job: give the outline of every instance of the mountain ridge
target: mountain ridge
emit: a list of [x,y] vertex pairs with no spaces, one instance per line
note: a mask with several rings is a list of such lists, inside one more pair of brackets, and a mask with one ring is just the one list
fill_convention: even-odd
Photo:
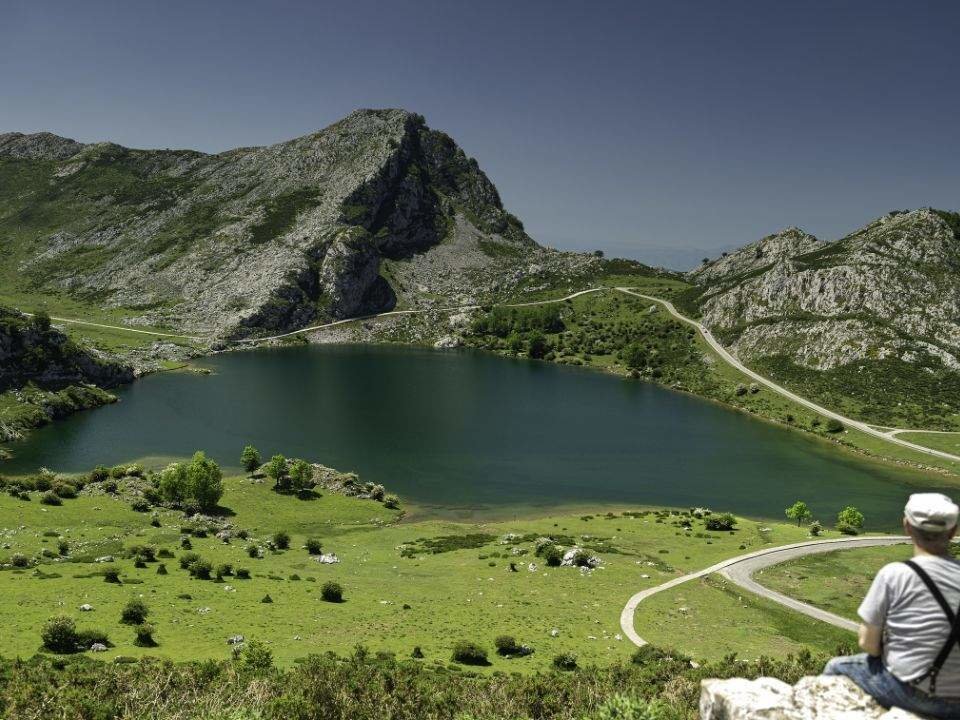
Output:
[[207,154],[189,150],[135,150],[111,143],[80,143],[48,133],[0,135],[0,237],[11,238],[18,279],[34,293],[65,293],[104,306],[136,310],[135,322],[238,337],[292,329],[323,319],[338,319],[405,306],[483,298],[510,285],[518,266],[570,265],[571,256],[541,248],[525,233],[521,222],[505,210],[494,184],[447,134],[429,128],[421,116],[404,110],[359,110],[320,131],[272,145]]

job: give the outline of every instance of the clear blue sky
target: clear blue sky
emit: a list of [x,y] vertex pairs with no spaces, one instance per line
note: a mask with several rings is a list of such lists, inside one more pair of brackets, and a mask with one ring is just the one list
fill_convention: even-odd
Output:
[[558,248],[595,249],[678,268],[792,224],[829,240],[890,209],[925,206],[960,207],[960,2],[816,0],[744,2],[497,0],[271,2],[55,2],[7,0],[0,29],[0,131],[51,131],[84,141],[109,140],[136,147],[186,147],[209,151],[275,142],[322,128],[358,107],[402,107],[422,113],[430,125],[448,132],[481,163],[535,239]]

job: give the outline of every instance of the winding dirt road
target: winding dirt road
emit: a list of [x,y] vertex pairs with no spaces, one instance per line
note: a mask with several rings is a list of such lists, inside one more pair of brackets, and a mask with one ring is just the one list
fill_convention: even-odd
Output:
[[848,630],[856,630],[857,623],[786,596],[762,586],[752,579],[753,573],[763,568],[807,555],[860,547],[895,545],[911,542],[908,536],[874,536],[826,539],[805,542],[765,549],[728,559],[704,569],[675,578],[665,583],[638,592],[628,600],[621,614],[620,623],[623,634],[639,647],[648,644],[634,629],[634,618],[637,607],[644,600],[656,594],[690,581],[718,572],[727,579],[749,591],[811,617]]
[[864,433],[913,450],[952,461],[960,461],[960,456],[920,445],[897,437],[896,434],[905,430],[897,429],[885,432],[863,422],[842,415],[790,391],[765,377],[749,369],[734,356],[714,337],[709,329],[700,323],[679,313],[670,301],[637,292],[625,287],[617,287],[618,291],[663,305],[673,317],[696,328],[715,352],[730,365],[747,376],[777,393],[826,417],[837,420],[846,426],[854,428]]

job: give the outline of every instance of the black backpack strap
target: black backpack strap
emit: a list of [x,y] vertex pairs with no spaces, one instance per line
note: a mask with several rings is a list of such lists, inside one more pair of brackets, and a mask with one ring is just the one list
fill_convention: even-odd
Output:
[[937,676],[948,658],[955,644],[960,646],[960,606],[955,613],[939,588],[926,571],[917,563],[912,560],[907,560],[903,562],[911,568],[929,590],[945,614],[950,627],[948,638],[935,659],[930,669],[922,676],[912,682],[916,684],[929,677],[931,694],[935,694]]

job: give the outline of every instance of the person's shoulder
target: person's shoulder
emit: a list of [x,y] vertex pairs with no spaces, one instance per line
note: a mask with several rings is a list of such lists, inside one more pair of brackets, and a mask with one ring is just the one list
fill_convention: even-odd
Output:
[[885,565],[877,572],[876,579],[890,582],[911,576],[914,572],[904,561],[895,561]]

